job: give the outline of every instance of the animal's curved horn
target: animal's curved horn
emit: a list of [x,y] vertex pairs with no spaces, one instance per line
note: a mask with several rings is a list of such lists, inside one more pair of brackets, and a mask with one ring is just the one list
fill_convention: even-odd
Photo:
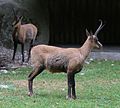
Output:
[[19,18],[20,22],[23,18],[23,16],[20,16]]
[[15,18],[17,18],[17,16],[14,8],[12,8],[13,13]]
[[101,19],[98,20],[101,22],[100,25],[94,34],[96,37],[98,33],[104,26],[103,23]]
[[86,28],[86,35],[89,36],[90,36],[90,34]]

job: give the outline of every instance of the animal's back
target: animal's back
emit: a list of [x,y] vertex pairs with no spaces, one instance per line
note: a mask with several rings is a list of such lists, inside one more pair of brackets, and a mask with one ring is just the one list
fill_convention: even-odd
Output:
[[33,39],[35,39],[37,34],[37,30],[38,31],[36,26],[32,24],[26,24],[22,25],[22,27],[24,29],[22,29],[24,33],[26,36],[26,40]]
[[42,53],[51,53],[56,52],[61,49],[63,49],[58,47],[53,46],[43,45],[37,45],[33,47],[31,51],[31,52],[36,51],[41,54]]
[[58,52],[58,50],[62,49],[60,48],[46,45],[37,45],[35,46],[31,49],[31,61],[34,65],[36,61],[37,62],[42,63],[45,61],[46,61],[46,60],[49,54],[50,56],[51,53]]

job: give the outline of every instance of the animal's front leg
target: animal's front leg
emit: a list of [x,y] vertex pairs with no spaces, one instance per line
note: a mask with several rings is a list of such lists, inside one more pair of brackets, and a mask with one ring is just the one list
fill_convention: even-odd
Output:
[[71,85],[70,78],[71,80],[71,76],[68,72],[67,76],[68,86],[68,94],[66,98],[69,99],[71,98]]
[[31,40],[28,53],[27,63],[29,61],[31,48],[33,47],[33,40]]
[[68,94],[67,99],[71,99],[72,97],[72,99],[76,99],[75,86],[75,78],[74,80],[75,75],[71,73],[69,73],[67,74],[68,86]]
[[14,42],[14,50],[12,59],[14,62],[15,55],[17,48],[17,44],[18,43]]
[[76,95],[75,88],[75,75],[74,73],[71,79],[72,81],[72,98],[75,99],[76,99]]

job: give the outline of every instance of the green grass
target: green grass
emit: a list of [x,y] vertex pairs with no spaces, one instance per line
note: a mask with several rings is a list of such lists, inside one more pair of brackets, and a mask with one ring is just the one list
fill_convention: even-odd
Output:
[[52,74],[48,72],[45,71],[38,76],[34,81],[34,96],[32,97],[28,97],[27,94],[28,89],[27,88],[27,77],[30,72],[32,69],[28,67],[26,68],[21,68],[14,71],[10,71],[7,73],[1,73],[0,76],[0,85],[8,85],[8,88],[0,88],[0,108],[120,108],[120,61],[107,61],[101,60],[103,61],[93,61],[89,64],[85,64],[84,68],[83,68],[82,72],[86,74],[82,75],[80,73],[76,74],[76,87],[77,99],[75,100],[66,100],[67,88],[67,83],[66,74],[62,73],[58,74]]

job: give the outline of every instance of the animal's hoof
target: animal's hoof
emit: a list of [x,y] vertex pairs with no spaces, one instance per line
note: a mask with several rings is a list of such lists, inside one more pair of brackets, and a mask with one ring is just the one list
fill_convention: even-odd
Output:
[[67,101],[68,100],[71,100],[71,97],[70,96],[66,96]]
[[29,92],[28,95],[29,96],[31,97],[33,94],[34,93]]
[[75,101],[76,97],[77,96],[73,96],[69,97],[71,96],[66,96],[67,101],[68,100],[70,100],[74,99]]
[[75,100],[76,98],[76,96],[72,96],[71,98]]

